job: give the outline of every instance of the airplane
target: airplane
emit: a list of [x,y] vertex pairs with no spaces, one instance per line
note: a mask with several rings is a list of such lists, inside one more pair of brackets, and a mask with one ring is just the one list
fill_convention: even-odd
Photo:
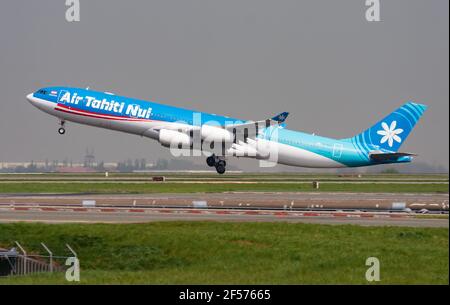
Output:
[[156,140],[162,145],[176,151],[202,152],[206,157],[207,165],[216,169],[217,173],[224,174],[226,170],[226,161],[230,157],[241,157],[252,158],[274,164],[313,168],[340,168],[411,162],[415,154],[398,151],[428,106],[411,102],[406,103],[369,128],[352,137],[340,139],[334,139],[287,129],[285,121],[289,113],[283,112],[273,117],[259,121],[241,120],[218,115],[195,111],[117,95],[109,92],[99,92],[88,89],[65,87],[45,87],[27,95],[27,99],[32,105],[49,114],[58,118],[60,126],[58,130],[59,134],[64,135],[67,121],[124,132]]

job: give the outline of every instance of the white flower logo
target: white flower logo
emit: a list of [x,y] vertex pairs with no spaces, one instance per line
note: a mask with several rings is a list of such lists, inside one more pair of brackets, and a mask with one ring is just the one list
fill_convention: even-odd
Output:
[[389,126],[384,122],[383,121],[381,125],[383,129],[378,131],[377,130],[377,134],[383,136],[380,141],[381,144],[386,143],[384,142],[388,141],[389,148],[393,146],[394,140],[399,143],[401,143],[401,139],[398,135],[402,133],[404,130],[400,128],[396,129],[395,130],[397,123],[396,121],[392,121],[390,126]]

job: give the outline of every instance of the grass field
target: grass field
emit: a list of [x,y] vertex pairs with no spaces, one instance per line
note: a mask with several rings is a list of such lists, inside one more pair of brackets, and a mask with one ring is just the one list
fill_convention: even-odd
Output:
[[18,183],[6,183],[0,183],[0,193],[96,193],[121,194],[144,193],[180,193],[213,192],[248,191],[298,192],[308,191],[335,192],[399,192],[428,193],[448,193],[448,184],[414,184],[380,183],[350,184],[342,183],[322,183],[319,190],[313,190],[311,183],[267,183],[239,184],[213,183],[215,184],[199,183],[172,183],[168,182],[160,183],[129,183],[125,182],[109,183],[103,183],[99,182],[93,183],[40,183],[36,182]]
[[[81,284],[94,283],[108,284],[113,283],[201,284],[225,284],[229,283],[244,284],[333,284],[338,283],[365,284],[366,259],[373,256],[381,260],[381,284],[449,284],[449,242],[448,229],[431,228],[367,227],[344,225],[335,226],[304,224],[273,223],[162,222],[158,223],[117,225],[95,224],[0,224],[0,246],[11,246],[13,241],[18,240],[30,251],[43,254],[39,244],[42,240],[58,255],[65,254],[64,244],[69,243],[79,255],[81,268]],[[0,284],[37,283],[66,283],[63,273],[0,279]]]

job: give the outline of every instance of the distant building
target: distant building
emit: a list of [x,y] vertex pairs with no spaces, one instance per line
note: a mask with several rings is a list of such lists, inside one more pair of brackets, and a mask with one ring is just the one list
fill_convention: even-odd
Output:
[[31,162],[0,162],[0,169],[13,169],[19,167],[25,167],[25,168],[30,166],[33,165],[40,168],[41,167],[45,167],[45,162],[33,162],[29,161]]
[[70,167],[66,166],[60,166],[56,168],[56,172],[61,173],[91,173],[96,172],[98,171],[94,168],[87,167],[81,166],[74,166]]

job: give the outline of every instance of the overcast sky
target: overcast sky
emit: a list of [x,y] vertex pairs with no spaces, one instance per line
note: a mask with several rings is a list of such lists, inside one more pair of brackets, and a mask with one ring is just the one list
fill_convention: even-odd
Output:
[[158,102],[246,119],[263,119],[282,111],[289,111],[288,128],[342,139],[351,136],[368,127],[409,99],[431,106],[402,147],[402,151],[419,153],[419,161],[449,167],[449,0],[411,0],[381,1],[381,22],[366,22],[364,0],[271,0],[161,0],[155,1],[81,0],[81,21],[69,23],[65,19],[65,0],[11,0],[0,3],[0,161],[20,161],[65,159],[82,160],[86,147],[93,147],[98,158],[108,161],[145,157],[149,160],[165,156],[169,153],[157,143],[145,138],[69,123],[66,136],[57,135],[57,119],[39,111],[26,101],[25,96],[40,87],[56,85],[85,87]]

